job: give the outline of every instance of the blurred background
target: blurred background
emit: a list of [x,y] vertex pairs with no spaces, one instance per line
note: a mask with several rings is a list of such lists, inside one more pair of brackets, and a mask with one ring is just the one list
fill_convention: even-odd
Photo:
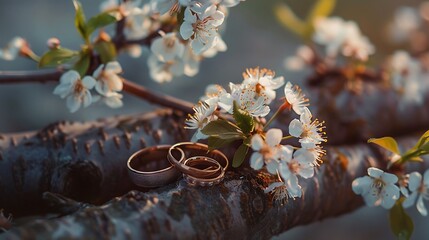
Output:
[[[236,7],[232,8],[227,23],[227,27],[223,37],[228,46],[228,51],[213,58],[204,60],[201,65],[199,74],[193,78],[185,77],[176,78],[171,83],[159,84],[150,79],[147,66],[147,51],[140,58],[134,59],[124,54],[119,57],[126,78],[141,84],[154,91],[167,94],[194,102],[203,94],[206,86],[211,83],[218,83],[225,86],[229,82],[241,82],[241,73],[245,68],[259,66],[275,70],[278,75],[284,75],[286,80],[298,83],[306,78],[306,72],[294,73],[286,71],[283,65],[285,57],[294,54],[297,46],[301,43],[297,37],[282,27],[276,20],[272,10],[279,1],[271,0],[247,0]],[[61,120],[72,120],[83,121],[123,114],[136,114],[149,111],[158,106],[151,106],[133,96],[125,95],[124,100],[125,106],[119,109],[113,109],[101,104],[94,104],[73,114],[69,113],[64,100],[52,94],[55,84],[0,85],[0,133],[27,131],[38,129],[50,123]],[[77,50],[82,42],[74,27],[74,12],[72,1],[42,0],[34,1],[22,0],[6,1],[2,0],[0,4],[0,47],[5,46],[14,36],[20,36],[28,40],[33,50],[40,55],[46,50],[46,40],[52,36],[61,39],[62,46]],[[393,239],[388,222],[388,212],[380,208],[362,208],[352,213],[306,226],[298,227],[275,238],[282,239]],[[371,58],[371,63],[379,62],[384,57],[394,51],[394,45],[390,44],[386,26],[393,17],[395,10],[402,5],[416,7],[423,1],[411,0],[339,0],[333,14],[358,23],[364,35],[367,35],[376,47],[376,55]],[[429,239],[429,218],[420,216],[414,208],[409,210],[415,222],[415,232],[412,239]],[[35,63],[26,59],[19,59],[12,62],[0,61],[0,70],[33,70],[37,68]],[[312,0],[287,0],[285,1],[299,15],[304,16],[313,2]],[[97,14],[101,0],[81,0],[87,16]]]

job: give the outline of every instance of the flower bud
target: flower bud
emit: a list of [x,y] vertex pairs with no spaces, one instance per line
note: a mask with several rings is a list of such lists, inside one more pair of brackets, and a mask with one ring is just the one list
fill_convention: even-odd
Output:
[[47,45],[49,49],[56,49],[60,47],[60,40],[57,38],[50,38],[49,40],[48,38]]

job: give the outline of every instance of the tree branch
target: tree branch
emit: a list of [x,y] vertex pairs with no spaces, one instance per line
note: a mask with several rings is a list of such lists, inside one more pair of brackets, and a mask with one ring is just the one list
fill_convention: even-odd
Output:
[[[124,85],[124,91],[141,98],[151,103],[170,108],[182,111],[186,113],[193,113],[193,104],[183,100],[153,92],[140,85],[134,83],[123,78],[122,77]],[[0,71],[0,84],[27,83],[37,83],[58,82],[61,76],[64,71],[61,69],[54,70],[50,69],[51,70],[23,71]]]
[[[350,212],[363,204],[361,197],[354,194],[351,189],[351,183],[354,178],[366,174],[366,169],[370,166],[384,168],[386,164],[378,151],[374,152],[368,145],[357,144],[352,146],[329,147],[327,158],[313,179],[302,180],[303,198],[290,199],[282,206],[272,200],[270,195],[264,193],[263,189],[266,185],[265,176],[258,176],[250,170],[242,170],[238,172],[229,172],[223,182],[216,186],[205,188],[188,186],[183,180],[165,187],[145,193],[137,191],[132,191],[99,207],[93,206],[85,208],[74,214],[56,219],[38,221],[13,229],[2,236],[8,239],[20,239],[29,236],[37,236],[44,239],[79,238],[104,239],[102,238],[161,239],[190,238],[195,239],[229,238],[234,239],[268,239],[295,226],[304,224]],[[408,146],[415,142],[417,138],[399,139],[400,147]],[[102,188],[108,186],[101,184]],[[420,165],[420,171],[424,166]]]

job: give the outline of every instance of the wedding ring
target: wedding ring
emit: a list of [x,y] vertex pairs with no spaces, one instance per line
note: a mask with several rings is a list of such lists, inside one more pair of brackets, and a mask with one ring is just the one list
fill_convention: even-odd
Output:
[[[187,182],[189,184],[195,186],[200,186],[204,187],[208,186],[212,186],[219,183],[223,180],[225,172],[225,168],[220,168],[220,171],[217,172],[217,175],[205,178],[198,178],[187,174],[183,174],[184,178]],[[197,156],[186,159],[183,163],[183,164],[190,166],[202,165],[203,166],[209,166],[209,167],[213,164],[220,166],[219,162],[211,158],[203,156]]]
[[169,149],[168,154],[168,159],[172,165],[174,165],[178,170],[187,175],[197,178],[205,178],[210,177],[214,175],[218,172],[216,169],[199,169],[192,167],[188,166],[181,161],[183,160],[178,160],[173,154],[174,150],[182,149],[184,153],[187,158],[198,156],[202,156],[210,158],[218,162],[221,166],[225,172],[229,164],[227,157],[221,152],[217,150],[210,151],[207,145],[199,143],[187,142],[182,142],[174,145]]
[[[180,173],[167,159],[167,154],[171,155],[176,159],[177,156],[172,155],[173,153],[168,150],[172,147],[169,145],[160,145],[157,146],[145,148],[133,154],[128,160],[127,164],[129,176],[134,183],[139,186],[142,187],[152,188],[166,185],[178,179]],[[183,161],[185,157],[184,151],[180,149],[176,149],[175,153],[179,153],[179,161]]]
[[209,157],[203,156],[195,156],[187,159],[183,162],[184,165],[201,170],[206,171],[209,173],[203,176],[199,176],[198,178],[209,179],[219,175],[221,171],[225,170],[222,167],[219,162]]

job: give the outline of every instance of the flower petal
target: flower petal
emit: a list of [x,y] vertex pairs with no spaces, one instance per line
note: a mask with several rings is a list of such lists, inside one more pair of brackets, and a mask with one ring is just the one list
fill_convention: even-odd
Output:
[[120,64],[118,63],[120,62],[114,61],[110,61],[112,62],[108,62],[106,66],[105,71],[111,71],[116,74],[118,74],[122,72],[122,68]]
[[408,185],[409,190],[413,192],[417,190],[421,185],[422,181],[422,177],[420,173],[417,172],[413,172],[409,174],[409,178]]
[[418,198],[416,206],[418,211],[419,211],[422,216],[427,216],[427,210],[424,204],[423,200],[423,196],[421,194]]
[[91,89],[95,86],[96,82],[96,81],[93,77],[89,76],[85,76],[82,80],[82,82],[83,86],[87,89]]
[[299,175],[306,179],[310,178],[314,176],[314,167],[309,164],[307,164],[303,163],[305,164],[300,164],[300,169],[299,167],[298,173]]
[[299,137],[300,137],[303,132],[303,126],[301,122],[297,119],[295,119],[291,121],[289,127],[289,131],[290,135],[291,135],[298,138]]
[[78,98],[77,98],[73,95],[69,95],[71,96],[68,96],[66,100],[66,104],[72,114],[73,113],[75,112],[80,108],[81,104],[81,103]]
[[283,180],[285,181],[290,178],[292,174],[289,169],[288,164],[284,163],[280,163],[282,164],[279,164],[279,173]]
[[367,169],[368,175],[375,178],[380,178],[383,173],[384,173],[383,171],[379,169],[374,167],[371,167]]
[[370,190],[371,186],[373,182],[371,178],[367,176],[363,176],[365,177],[360,177],[355,179],[352,183],[352,188],[355,193],[356,194],[360,195],[364,195],[368,193]]
[[183,22],[180,28],[180,34],[184,40],[186,40],[190,38],[194,33],[193,25],[187,22]]
[[398,177],[396,175],[389,173],[385,172],[381,175],[381,179],[387,184],[393,184],[397,182],[398,181]]
[[406,198],[405,199],[402,204],[402,205],[404,208],[408,208],[412,206],[415,202],[418,195],[418,193],[416,192],[414,192],[411,194]]
[[262,138],[259,134],[255,134],[251,139],[251,146],[253,150],[258,151],[264,146],[264,140]]
[[396,201],[397,200],[399,199],[399,189],[396,185],[390,184],[384,187],[381,193],[382,195],[382,199],[381,206],[385,208],[385,209],[389,209],[392,208]]
[[282,130],[275,128],[271,129],[269,129],[266,133],[266,142],[270,147],[274,147],[280,144],[283,135]]
[[273,191],[274,189],[283,185],[285,184],[282,182],[273,182],[275,183],[271,183],[264,191],[264,193],[268,193]]
[[251,157],[250,161],[250,165],[253,169],[258,170],[260,170],[262,167],[264,162],[262,156],[262,155],[257,152],[254,152]]
[[277,174],[277,171],[279,167],[279,162],[277,160],[273,160],[273,159],[267,162],[269,163],[266,163],[268,172],[274,175]]

